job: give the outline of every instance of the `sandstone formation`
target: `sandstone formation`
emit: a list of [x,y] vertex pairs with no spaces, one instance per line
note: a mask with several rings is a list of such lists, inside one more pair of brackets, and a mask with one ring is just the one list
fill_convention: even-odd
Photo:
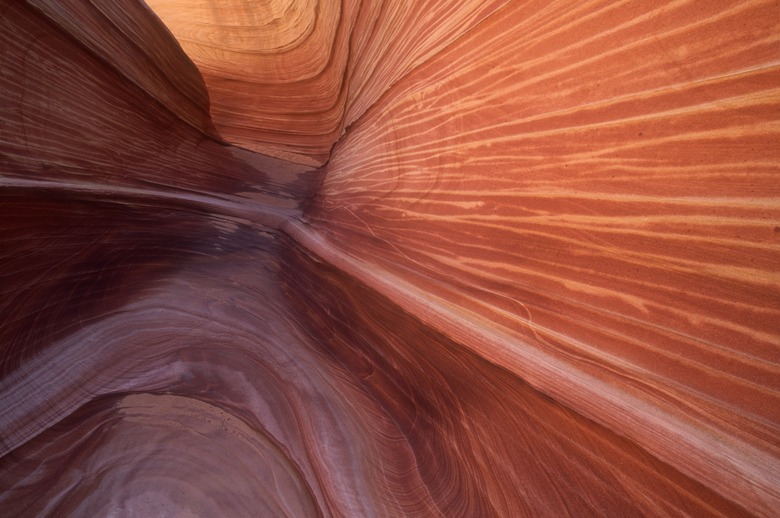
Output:
[[0,0],[0,516],[777,516],[780,500],[780,10],[777,2],[612,2],[231,0]]

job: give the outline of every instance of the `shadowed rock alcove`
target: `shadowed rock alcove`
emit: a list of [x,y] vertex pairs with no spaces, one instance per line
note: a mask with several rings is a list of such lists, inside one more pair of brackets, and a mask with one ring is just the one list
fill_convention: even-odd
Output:
[[4,516],[442,516],[446,517],[597,516],[778,516],[780,491],[780,8],[776,1],[710,2],[300,0],[0,0],[0,514]]

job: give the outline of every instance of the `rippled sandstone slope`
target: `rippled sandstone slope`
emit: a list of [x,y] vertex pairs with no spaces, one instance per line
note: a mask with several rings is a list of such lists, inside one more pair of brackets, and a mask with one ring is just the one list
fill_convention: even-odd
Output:
[[154,0],[148,3],[99,0],[2,0],[0,12],[0,512],[10,516],[775,516],[780,506],[780,47],[780,9],[776,2],[671,2],[656,8],[637,2],[234,1]]

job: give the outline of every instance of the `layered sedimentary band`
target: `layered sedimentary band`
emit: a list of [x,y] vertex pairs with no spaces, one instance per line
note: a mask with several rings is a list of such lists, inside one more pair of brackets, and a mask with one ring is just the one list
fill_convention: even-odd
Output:
[[626,2],[148,1],[0,1],[0,511],[12,516],[771,516],[780,508],[780,46],[777,2],[673,2],[660,6]]

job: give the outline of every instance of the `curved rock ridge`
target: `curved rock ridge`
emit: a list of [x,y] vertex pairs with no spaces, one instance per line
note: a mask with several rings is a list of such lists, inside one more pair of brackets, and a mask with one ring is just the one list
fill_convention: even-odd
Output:
[[401,0],[396,2],[326,1],[321,0],[254,2],[235,0],[220,2],[208,0],[149,0],[148,4],[166,24],[201,71],[209,91],[213,121],[223,137],[236,145],[306,165],[321,165],[328,159],[332,145],[343,134],[344,128],[359,118],[367,108],[377,103],[388,87],[474,27],[483,19],[508,2],[467,0],[451,2]]
[[631,2],[208,1],[0,0],[0,515],[16,516],[775,516],[780,506],[780,138],[780,28],[777,2],[672,2],[659,7]]

